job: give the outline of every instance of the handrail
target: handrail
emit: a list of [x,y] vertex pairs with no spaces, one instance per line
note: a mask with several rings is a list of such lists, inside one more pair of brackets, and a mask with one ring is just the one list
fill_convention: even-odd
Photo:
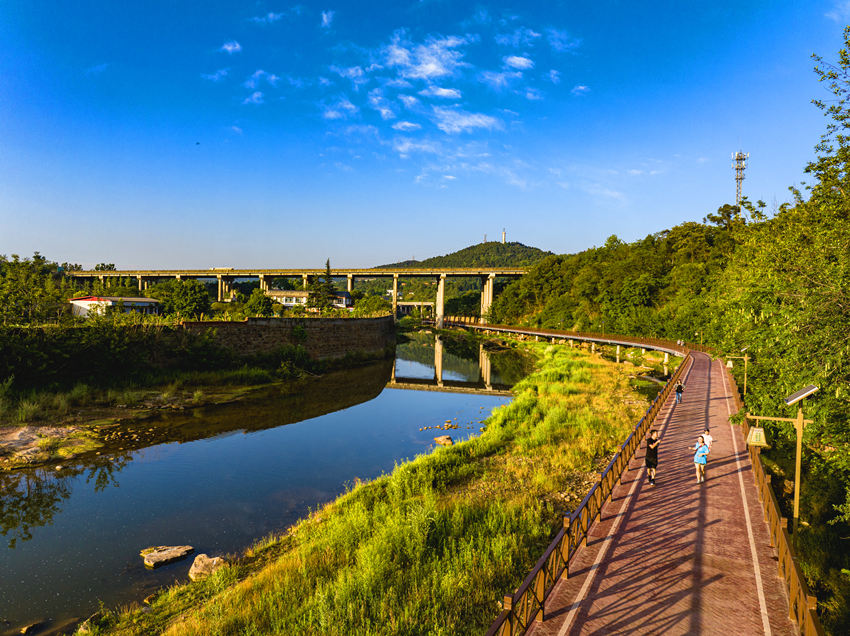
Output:
[[[524,634],[532,624],[543,620],[545,601],[561,577],[569,575],[569,562],[580,546],[586,545],[590,528],[599,517],[603,506],[610,498],[644,436],[653,423],[670,393],[688,365],[694,363],[688,347],[671,341],[656,339],[635,339],[627,343],[685,354],[685,359],[678,367],[606,467],[576,510],[565,517],[562,527],[517,590],[503,599],[503,609],[487,631],[487,636],[516,636]],[[479,325],[462,322],[462,325],[488,330],[550,336],[554,338],[597,339],[599,334],[583,334],[578,332],[530,331],[499,325]]]
[[[771,475],[767,475],[760,457],[761,449],[756,446],[747,446],[758,494],[769,529],[771,545],[777,552],[779,572],[784,581],[789,603],[789,617],[795,621],[802,636],[820,636],[824,634],[817,612],[817,598],[810,591],[797,562],[794,554],[790,536],[787,530],[787,519],[782,517],[778,502],[771,486]],[[729,370],[724,369],[731,387],[734,400],[738,411],[743,410],[743,404],[734,378]],[[750,427],[746,417],[741,424],[743,434],[746,440]]]

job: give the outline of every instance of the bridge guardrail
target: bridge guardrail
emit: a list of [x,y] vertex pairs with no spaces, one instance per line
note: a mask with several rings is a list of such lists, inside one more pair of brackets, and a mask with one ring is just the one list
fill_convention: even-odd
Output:
[[[802,636],[822,636],[824,632],[817,615],[817,598],[811,594],[794,555],[786,517],[782,516],[778,502],[771,486],[771,476],[767,474],[760,457],[761,449],[755,446],[747,446],[758,494],[769,529],[771,545],[777,552],[779,573],[784,580],[789,603],[789,616],[795,622]],[[739,411],[744,410],[737,385],[730,371],[726,369],[727,378],[730,384],[736,405]],[[741,424],[743,434],[746,439],[750,426],[745,416]]]

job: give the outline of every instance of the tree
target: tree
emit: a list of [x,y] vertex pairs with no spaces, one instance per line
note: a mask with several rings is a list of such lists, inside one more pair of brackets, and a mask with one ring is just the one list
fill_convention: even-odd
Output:
[[258,288],[253,290],[250,297],[245,304],[243,310],[246,315],[263,316],[268,317],[274,315],[274,301],[262,290]]
[[197,280],[170,280],[153,286],[147,290],[148,296],[160,300],[163,314],[181,317],[196,317],[210,311],[210,297],[205,286]]
[[95,271],[115,271],[116,267],[114,263],[98,263],[94,268]]
[[333,284],[329,259],[327,259],[324,277],[316,277],[310,280],[308,287],[309,294],[307,306],[322,310],[332,307],[335,297],[335,288]]

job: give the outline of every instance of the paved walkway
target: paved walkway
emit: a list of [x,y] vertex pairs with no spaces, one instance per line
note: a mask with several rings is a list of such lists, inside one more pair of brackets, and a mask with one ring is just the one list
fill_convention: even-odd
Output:
[[[713,361],[704,354],[694,353],[694,363],[686,372],[684,400],[676,406],[673,394],[655,421],[661,435],[656,486],[649,485],[643,466],[645,446],[639,450],[591,534],[587,545],[572,558],[570,579],[559,582],[546,603],[546,622],[536,624],[530,632],[533,636],[579,634],[719,634],[726,636],[753,634],[796,634],[795,626],[788,617],[788,605],[754,483],[749,459],[740,429],[727,423],[734,406],[720,361]],[[696,484],[691,449],[707,424],[714,439],[705,484]]]

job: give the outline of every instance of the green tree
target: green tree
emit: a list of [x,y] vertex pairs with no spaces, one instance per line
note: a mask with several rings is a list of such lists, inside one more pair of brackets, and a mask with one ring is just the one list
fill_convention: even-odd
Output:
[[274,315],[274,302],[263,290],[256,288],[251,293],[251,295],[245,304],[243,310],[246,315],[262,316],[267,317]]
[[155,298],[161,301],[161,309],[164,314],[184,318],[197,317],[205,313],[209,313],[211,306],[210,296],[205,286],[197,280],[178,280],[174,279],[154,285],[147,290],[148,297]]
[[115,271],[116,267],[114,263],[98,263],[94,268],[95,271]]
[[318,276],[311,279],[308,285],[308,290],[310,293],[308,299],[308,306],[322,310],[332,308],[335,297],[335,289],[332,278],[329,260],[327,258],[324,276]]

